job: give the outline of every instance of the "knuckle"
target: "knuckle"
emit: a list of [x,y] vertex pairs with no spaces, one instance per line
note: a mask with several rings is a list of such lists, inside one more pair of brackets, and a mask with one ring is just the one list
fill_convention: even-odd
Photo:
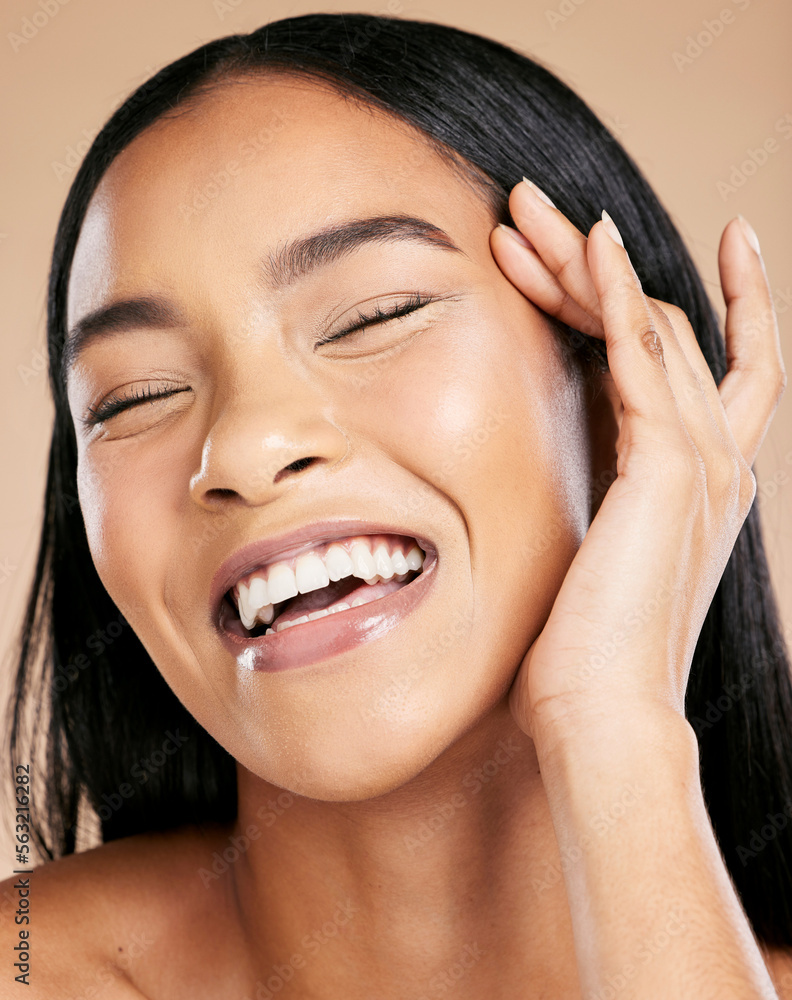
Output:
[[[625,299],[633,296],[639,287],[633,274],[616,274],[610,276],[607,287],[603,290],[600,297],[603,302],[614,302],[617,308],[623,303]],[[641,322],[645,322],[645,315],[641,318]]]
[[564,282],[574,277],[574,273],[580,269],[579,259],[576,257],[567,257],[558,261],[556,276],[559,281]]
[[611,282],[612,286],[617,294],[622,298],[626,295],[634,295],[637,291],[640,295],[644,295],[637,277],[632,270],[628,270],[627,272],[619,275]]
[[652,302],[656,314],[659,318],[663,326],[675,331],[680,329],[684,329],[690,326],[689,320],[686,313],[679,307],[673,304],[664,302]]
[[576,305],[576,303],[571,294],[562,286],[558,290],[555,304],[555,308],[560,311],[561,310]]
[[662,341],[657,330],[653,324],[642,328],[640,335],[640,341],[645,350],[657,361],[665,367],[664,353]]
[[669,303],[663,306],[663,308],[673,325],[681,325],[689,323],[688,317],[684,310],[677,305]]
[[707,475],[709,494],[725,506],[729,507],[736,504],[742,518],[746,516],[755,498],[757,487],[756,479],[751,468],[740,453],[722,450],[709,463]]
[[751,473],[749,477],[745,480],[745,485],[741,486],[740,493],[740,505],[742,516],[745,517],[750,511],[753,505],[757,491],[757,485],[755,476]]
[[682,394],[687,403],[701,400],[702,398],[706,399],[706,393],[702,380],[694,368],[692,369],[690,380],[685,382]]
[[756,477],[748,463],[740,456],[737,461],[738,471],[738,486],[739,504],[742,516],[746,516],[753,504],[757,493],[757,482]]

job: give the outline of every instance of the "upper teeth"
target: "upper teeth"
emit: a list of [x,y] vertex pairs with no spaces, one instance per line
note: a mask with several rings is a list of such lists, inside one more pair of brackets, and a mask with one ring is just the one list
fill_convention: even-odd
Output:
[[[251,629],[257,620],[269,624],[275,617],[274,605],[297,595],[326,587],[331,583],[353,575],[372,584],[393,578],[402,579],[408,572],[422,568],[424,553],[415,543],[394,542],[392,551],[383,536],[360,536],[353,539],[338,539],[324,551],[320,549],[310,551],[290,560],[275,562],[255,571],[233,589],[232,593],[237,601],[240,619],[246,628]],[[406,555],[402,550],[408,546]]]

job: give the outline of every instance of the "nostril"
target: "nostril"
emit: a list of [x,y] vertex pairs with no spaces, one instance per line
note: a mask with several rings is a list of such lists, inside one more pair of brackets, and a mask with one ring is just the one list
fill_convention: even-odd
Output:
[[299,472],[306,468],[318,460],[316,457],[308,457],[306,458],[298,459],[286,466],[278,472],[274,479],[274,483],[278,483],[283,476],[289,472]]

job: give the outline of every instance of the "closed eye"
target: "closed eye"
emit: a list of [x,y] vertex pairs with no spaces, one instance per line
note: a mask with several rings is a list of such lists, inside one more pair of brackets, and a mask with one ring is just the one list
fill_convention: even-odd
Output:
[[356,320],[342,330],[317,342],[316,347],[337,340],[366,327],[381,324],[409,314],[435,301],[439,300],[441,296],[423,296],[419,293],[414,293],[407,301],[396,304],[393,308],[382,311],[377,305],[373,313],[366,315],[359,312]]
[[103,422],[128,409],[146,402],[154,402],[185,391],[189,391],[190,387],[152,391],[150,382],[143,391],[135,388],[126,395],[113,393],[108,397],[97,407],[89,407],[87,416],[81,419],[84,425],[91,427]]

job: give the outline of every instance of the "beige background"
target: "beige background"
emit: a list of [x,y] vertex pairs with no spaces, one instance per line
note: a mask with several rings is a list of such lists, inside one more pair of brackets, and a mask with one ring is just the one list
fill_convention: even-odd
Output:
[[[662,3],[626,3],[622,0],[489,0],[482,4],[461,0],[432,0],[416,6],[405,0],[382,0],[373,6],[261,0],[7,0],[0,14],[3,168],[0,214],[0,325],[3,489],[0,533],[0,694],[5,694],[12,663],[10,652],[35,558],[52,410],[47,389],[44,330],[46,281],[56,222],[75,170],[90,141],[115,107],[155,70],[212,38],[253,29],[281,17],[323,10],[358,11],[443,22],[491,36],[536,57],[578,92],[633,155],[675,220],[702,273],[717,310],[725,315],[717,271],[717,246],[725,223],[741,212],[758,231],[777,308],[787,369],[792,375],[792,170],[792,76],[788,45],[792,36],[792,7],[787,0],[672,0]],[[792,641],[792,389],[788,389],[755,466],[760,510],[787,637]],[[0,831],[0,878],[13,868],[10,835]],[[739,165],[767,142],[765,162],[749,175]],[[727,182],[744,179],[738,189],[719,191],[718,182]]]

